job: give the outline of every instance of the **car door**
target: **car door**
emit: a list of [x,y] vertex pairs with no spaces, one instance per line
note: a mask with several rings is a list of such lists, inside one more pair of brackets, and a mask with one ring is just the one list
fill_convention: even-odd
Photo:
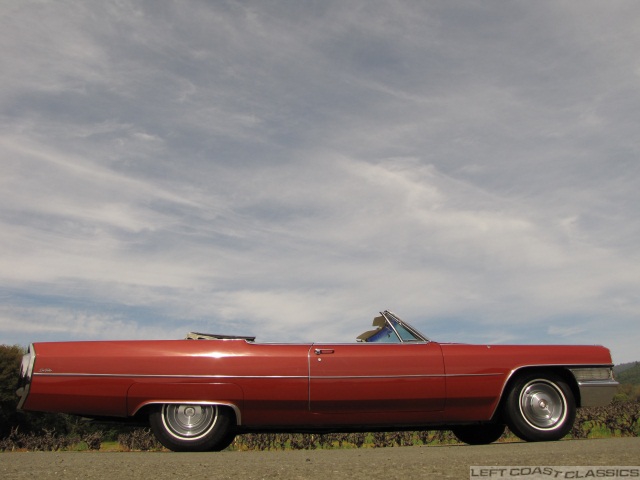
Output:
[[434,342],[389,344],[373,343],[338,344],[314,344],[309,351],[309,367],[310,379],[309,384],[310,410],[314,413],[385,412],[427,412],[443,410],[445,399],[445,383],[443,358],[440,346]]

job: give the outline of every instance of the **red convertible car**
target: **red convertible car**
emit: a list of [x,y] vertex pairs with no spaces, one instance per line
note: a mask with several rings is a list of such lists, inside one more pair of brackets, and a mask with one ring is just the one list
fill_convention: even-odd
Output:
[[599,346],[466,345],[433,342],[388,310],[373,320],[373,329],[360,335],[355,343],[315,344],[279,344],[255,343],[255,338],[191,333],[185,340],[153,341],[105,341],[33,343],[23,358],[18,393],[20,410],[69,413],[102,420],[146,420],[163,446],[176,451],[212,451],[225,449],[239,432],[331,432],[451,429],[460,440],[474,445],[497,441],[507,425],[518,437],[528,441],[558,440],[569,433],[578,407],[608,404],[616,391],[609,349]]

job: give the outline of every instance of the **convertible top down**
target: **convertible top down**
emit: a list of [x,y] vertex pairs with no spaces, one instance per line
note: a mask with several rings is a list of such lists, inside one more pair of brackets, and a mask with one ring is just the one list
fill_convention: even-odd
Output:
[[358,336],[355,343],[266,344],[254,342],[256,338],[192,333],[184,340],[138,341],[47,342],[32,344],[22,362],[18,392],[20,410],[68,413],[104,420],[148,422],[161,444],[174,451],[214,451],[226,448],[238,433],[271,431],[290,432],[326,432],[452,429],[460,440],[474,445],[496,441],[508,425],[512,432],[526,441],[558,440],[569,433],[578,407],[609,404],[616,390],[610,351],[602,346],[465,345],[434,342],[388,310],[373,320],[373,328]]

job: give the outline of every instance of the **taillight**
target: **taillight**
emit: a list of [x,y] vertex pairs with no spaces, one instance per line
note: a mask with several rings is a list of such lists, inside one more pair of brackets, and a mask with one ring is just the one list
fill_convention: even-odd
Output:
[[33,345],[31,345],[22,359],[19,378],[18,388],[16,393],[20,398],[17,409],[21,410],[26,400],[28,395],[32,377],[36,355]]

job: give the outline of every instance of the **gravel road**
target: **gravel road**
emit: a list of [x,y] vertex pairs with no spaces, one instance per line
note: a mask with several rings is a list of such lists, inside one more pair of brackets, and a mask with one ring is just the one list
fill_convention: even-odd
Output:
[[0,453],[0,478],[4,480],[61,478],[68,479],[173,479],[178,478],[201,479],[343,479],[384,479],[445,478],[468,479],[470,465],[568,465],[640,465],[640,437],[593,440],[573,440],[545,443],[510,443],[475,446],[460,445],[332,450],[250,452],[192,453],[164,453],[48,452]]

